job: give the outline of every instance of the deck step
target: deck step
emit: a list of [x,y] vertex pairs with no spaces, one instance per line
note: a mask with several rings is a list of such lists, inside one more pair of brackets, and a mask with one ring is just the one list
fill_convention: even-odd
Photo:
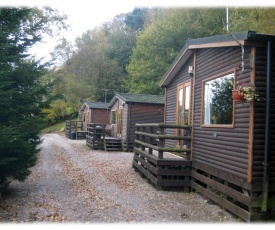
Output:
[[106,145],[106,151],[122,151],[122,144],[120,139],[105,139]]
[[106,151],[122,151],[122,149],[120,148],[107,148]]

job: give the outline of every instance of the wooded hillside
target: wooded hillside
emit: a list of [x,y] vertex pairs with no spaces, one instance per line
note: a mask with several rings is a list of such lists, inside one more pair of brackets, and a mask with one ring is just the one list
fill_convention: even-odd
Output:
[[[62,44],[57,47],[53,56],[64,63],[57,68],[52,69],[46,78],[56,82],[51,94],[60,98],[52,103],[52,109],[44,111],[48,114],[48,122],[53,123],[68,116],[72,113],[76,113],[84,100],[97,101],[109,101],[116,93],[123,92],[153,94],[164,94],[159,85],[160,80],[188,38],[196,38],[227,33],[226,28],[226,8],[137,8],[127,14],[118,15],[110,21],[96,28],[89,30],[76,39],[75,44],[70,44],[64,39]],[[275,34],[275,10],[271,8],[230,8],[231,33],[248,30],[253,30],[259,33]]]

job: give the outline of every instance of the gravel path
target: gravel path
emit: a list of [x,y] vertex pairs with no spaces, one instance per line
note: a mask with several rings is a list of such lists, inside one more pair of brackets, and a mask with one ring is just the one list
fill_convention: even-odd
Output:
[[85,145],[85,140],[70,140],[60,134],[44,134],[37,165],[32,169],[32,173],[24,183],[13,182],[0,200],[0,222],[9,223],[57,222],[72,223],[182,223],[190,222],[214,223],[240,223],[238,219],[220,207],[198,193],[185,193],[181,191],[158,191],[135,171],[132,166],[133,153],[95,151]]

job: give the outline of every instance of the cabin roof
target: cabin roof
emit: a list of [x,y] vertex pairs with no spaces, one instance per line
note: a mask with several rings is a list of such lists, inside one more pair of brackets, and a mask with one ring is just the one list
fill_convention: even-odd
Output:
[[99,102],[91,102],[85,101],[81,109],[82,110],[86,107],[88,107],[90,109],[108,109],[109,107],[109,103]]
[[117,99],[119,99],[124,102],[127,103],[138,103],[155,104],[164,104],[164,96],[160,95],[156,95],[140,94],[121,93],[120,93],[114,96],[110,103],[110,107],[112,106]]
[[[172,63],[163,77],[160,83],[160,87],[164,87],[168,85],[183,65],[188,59],[191,55],[195,49],[207,48],[236,46],[240,46],[240,44],[245,45],[249,43],[258,42],[267,42],[268,40],[275,41],[275,35],[262,34],[258,34],[253,31],[244,31],[246,32],[233,33],[234,37],[231,34],[227,34],[208,37],[193,39],[187,39],[186,43]],[[238,44],[234,38],[235,37],[239,42]]]

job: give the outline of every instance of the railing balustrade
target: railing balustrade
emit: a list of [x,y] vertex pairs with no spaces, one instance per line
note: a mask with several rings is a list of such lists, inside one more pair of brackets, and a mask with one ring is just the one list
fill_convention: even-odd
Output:
[[[142,124],[136,124],[137,131],[135,132],[136,136],[135,145],[136,148],[141,148],[142,152],[148,149],[148,154],[152,154],[156,152],[159,159],[164,159],[164,152],[175,153],[179,156],[183,157],[187,160],[190,160],[191,148],[191,126],[187,125],[182,125],[158,123],[144,123]],[[180,146],[170,147],[175,145],[175,141],[178,141],[179,145]],[[172,140],[172,142],[170,141],[170,145],[166,145],[167,140]],[[165,134],[167,133],[167,129],[169,129],[169,133],[175,133],[175,135],[169,134]],[[184,132],[179,132],[179,130],[184,130]],[[184,135],[180,135],[180,133],[184,133]]]

